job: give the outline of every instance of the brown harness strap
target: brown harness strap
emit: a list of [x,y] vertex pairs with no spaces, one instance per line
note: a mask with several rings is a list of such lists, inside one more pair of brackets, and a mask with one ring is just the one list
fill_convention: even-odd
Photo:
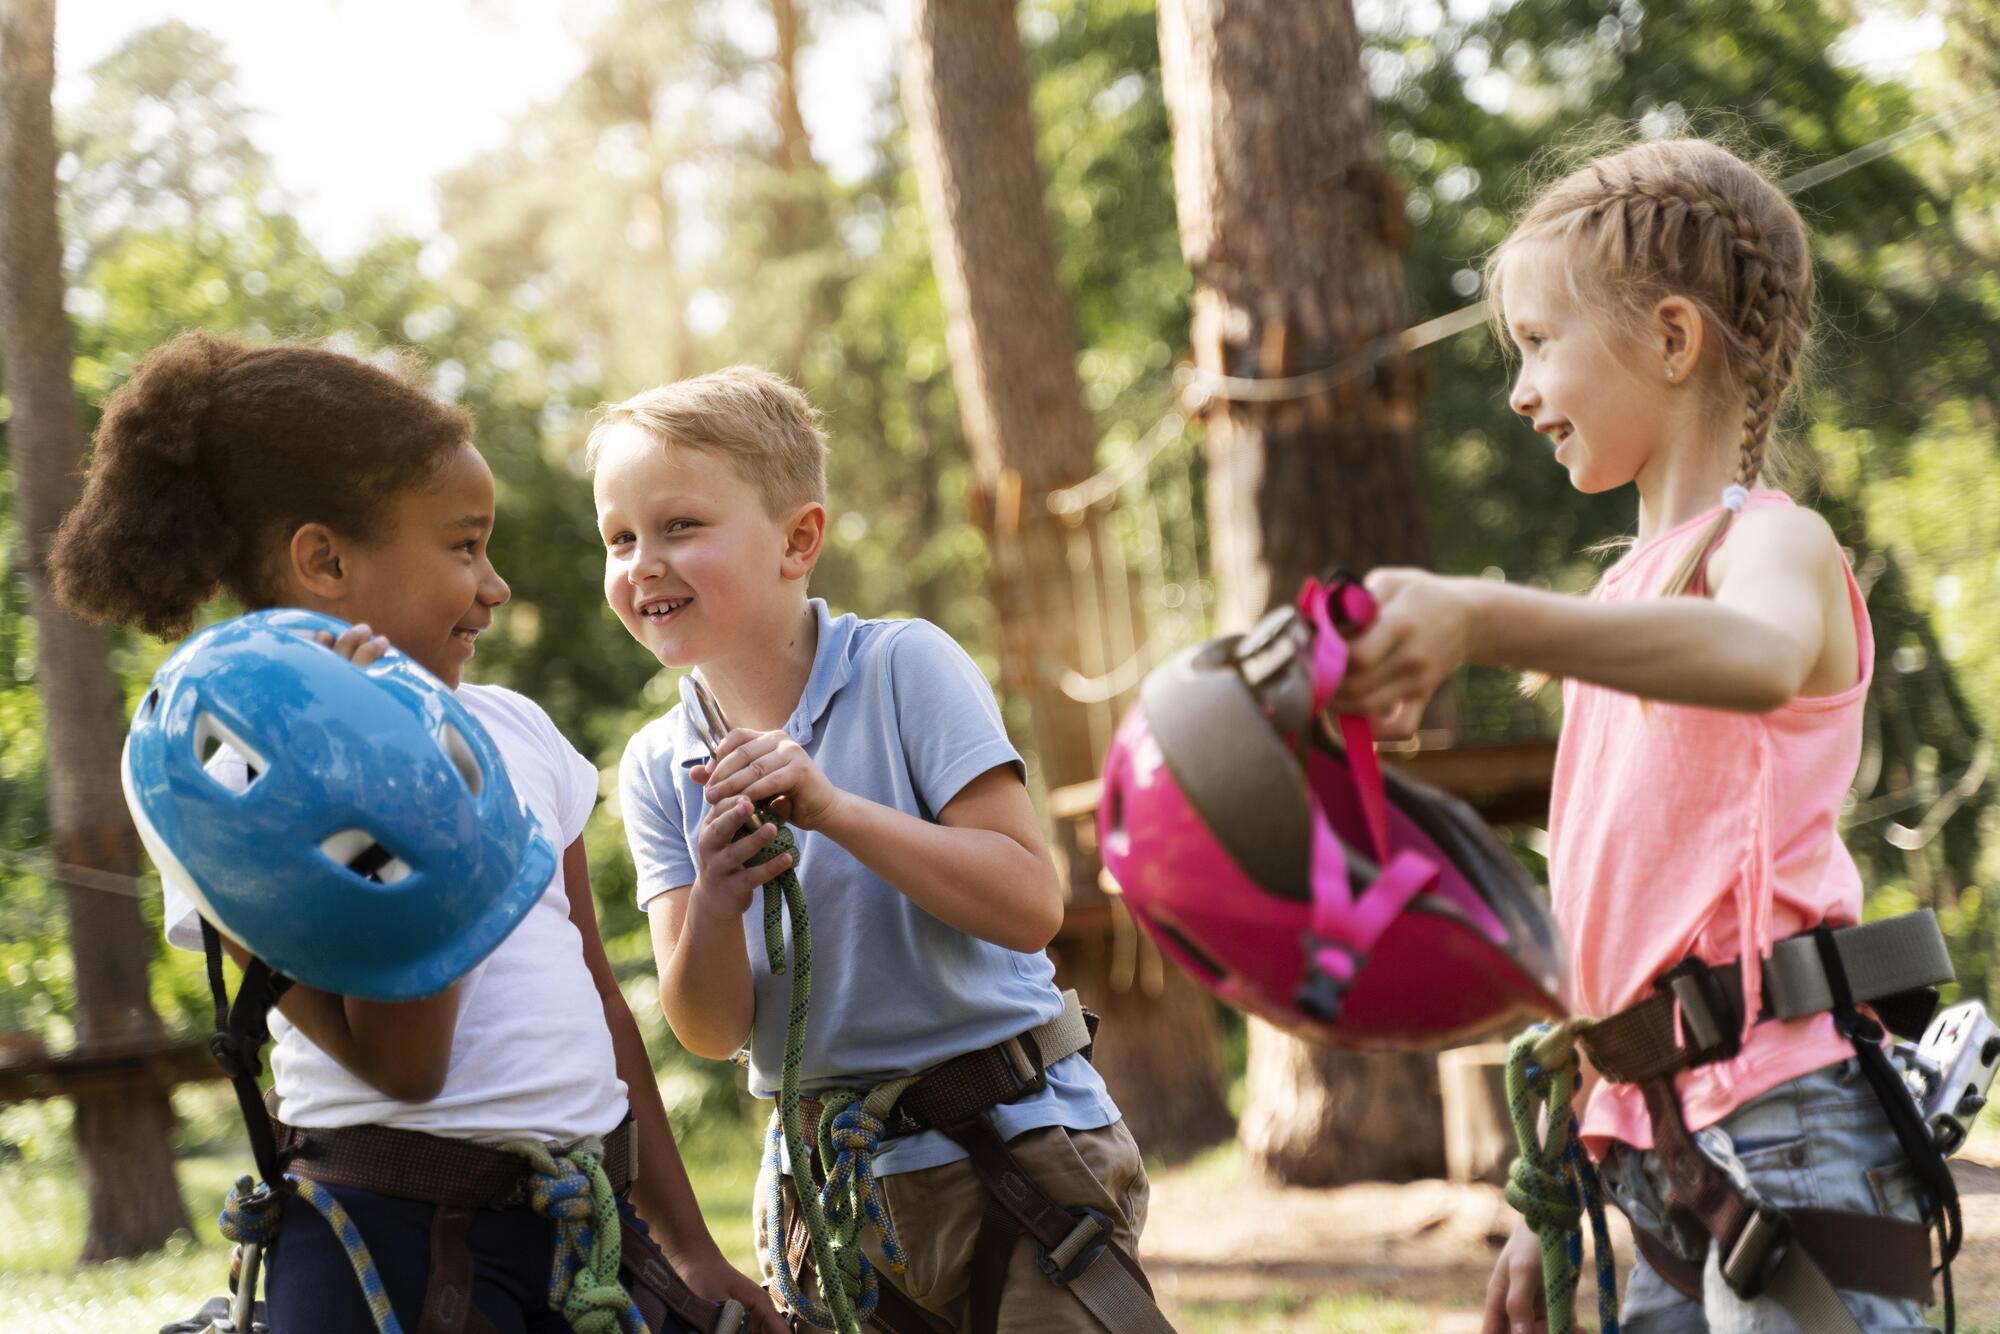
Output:
[[[981,1115],[942,1129],[967,1150],[968,1158],[992,1196],[1018,1224],[1018,1230],[1027,1232],[1049,1253],[1058,1253],[1079,1229],[1080,1219],[1048,1195],[1023,1169],[988,1118]],[[1137,1262],[1112,1239],[1108,1226],[1104,1226],[1098,1244],[1126,1270],[1149,1296],[1153,1290]],[[1084,1262],[1074,1266],[1077,1271],[1089,1263],[1089,1258],[1077,1257]],[[1053,1281],[1067,1281],[1062,1275],[1050,1274]]]
[[1698,1303],[1704,1300],[1703,1262],[1686,1259],[1677,1253],[1659,1236],[1635,1225],[1632,1230],[1635,1246],[1648,1265],[1674,1290]]
[[[530,1166],[519,1155],[476,1143],[378,1125],[328,1129],[294,1128],[272,1116],[269,1120],[280,1151],[295,1150],[287,1167],[292,1173],[326,1184],[361,1189],[397,1198],[472,1210],[508,1208],[525,1203]],[[603,1166],[615,1194],[626,1191],[634,1178],[636,1165],[633,1123],[629,1117],[606,1138]]]
[[[960,1144],[988,1194],[969,1277],[969,1310],[975,1331],[991,1331],[1014,1247],[1023,1230],[1038,1242],[1042,1270],[1051,1282],[1068,1289],[1100,1323],[1115,1331],[1171,1331],[1136,1260],[1114,1241],[1109,1220],[1095,1210],[1070,1211],[1051,1198],[1016,1160],[986,1113],[1047,1088],[1046,1068],[1073,1054],[1090,1055],[1098,1022],[1071,991],[1063,993],[1064,1009],[1057,1017],[1008,1041],[963,1055],[930,1070],[901,1093],[885,1120],[890,1136],[937,1128]],[[788,1211],[787,1256],[795,1273],[801,1272],[807,1246],[796,1211]],[[802,1124],[817,1128],[820,1100],[811,1096],[801,1101]],[[1127,1276],[1091,1269],[1108,1253]],[[893,1288],[884,1280],[877,1321]]]
[[430,1235],[430,1262],[428,1282],[416,1334],[497,1334],[490,1321],[472,1303],[473,1256],[468,1242],[473,1211],[439,1204],[434,1212]]
[[[1851,1226],[1853,1215],[1839,1211],[1799,1208],[1787,1211],[1795,1243],[1805,1249],[1826,1273],[1840,1275],[1842,1285],[1896,1299],[1927,1303],[1930,1297],[1928,1231],[1921,1225],[1893,1219],[1885,1237],[1857,1236]],[[1703,1262],[1682,1257],[1660,1236],[1634,1226],[1633,1235],[1636,1246],[1650,1267],[1674,1289],[1699,1302],[1703,1296]]]
[[632,1297],[651,1331],[665,1330],[669,1316],[708,1334],[735,1334],[748,1326],[748,1316],[736,1301],[715,1302],[702,1297],[691,1290],[672,1267],[661,1248],[647,1232],[635,1226],[621,1211],[621,1265]]
[[968,1310],[971,1334],[996,1334],[999,1311],[1015,1245],[1021,1234],[1021,1226],[994,1192],[988,1190],[970,1265],[968,1292]]

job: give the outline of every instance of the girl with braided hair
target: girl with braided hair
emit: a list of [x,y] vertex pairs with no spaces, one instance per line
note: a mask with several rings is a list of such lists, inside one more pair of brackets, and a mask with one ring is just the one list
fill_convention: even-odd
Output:
[[[1858,760],[1873,641],[1861,593],[1828,523],[1771,484],[1782,472],[1772,425],[1795,380],[1809,329],[1813,280],[1805,225],[1785,194],[1743,160],[1705,140],[1644,141],[1593,161],[1546,187],[1486,266],[1497,322],[1521,360],[1509,404],[1547,438],[1575,488],[1593,494],[1632,484],[1638,497],[1636,539],[1587,597],[1402,569],[1377,569],[1366,582],[1381,604],[1380,620],[1356,641],[1337,708],[1377,718],[1378,735],[1406,735],[1432,693],[1460,661],[1561,678],[1566,712],[1552,784],[1549,872],[1554,909],[1569,951],[1568,1002],[1578,1016],[1611,1016],[1653,996],[1656,979],[1692,958],[1714,966],[1766,958],[1779,938],[1859,920],[1861,878],[1837,834],[1837,817]],[[1805,1206],[1918,1219],[1918,1190],[1888,1120],[1829,1015],[1760,1023],[1760,968],[1742,967],[1739,1048],[1678,1075],[1681,1137],[1777,1210]],[[1796,1324],[1768,1294],[1746,1299],[1718,1274],[1718,1246],[1678,1238],[1663,1216],[1666,1184],[1648,1105],[1638,1085],[1605,1079],[1591,1088],[1580,1131],[1610,1193],[1642,1232],[1669,1239],[1685,1267],[1641,1256],[1627,1285],[1622,1320],[1628,1330],[1777,1330]],[[1498,1258],[1485,1309],[1488,1334],[1547,1327],[1536,1236],[1523,1226]],[[1839,1297],[1865,1329],[1924,1329],[1921,1302],[1841,1290]]]

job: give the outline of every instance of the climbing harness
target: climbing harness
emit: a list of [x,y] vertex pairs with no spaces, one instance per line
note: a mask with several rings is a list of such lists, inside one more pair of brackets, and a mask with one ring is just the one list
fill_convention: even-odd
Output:
[[1525,1016],[1559,1015],[1560,946],[1548,910],[1516,861],[1464,803],[1379,767],[1368,720],[1349,716],[1329,724],[1325,712],[1348,666],[1346,639],[1373,621],[1375,604],[1355,578],[1337,570],[1324,581],[1307,579],[1295,605],[1277,608],[1246,635],[1223,637],[1173,658],[1149,675],[1109,748],[1098,812],[1099,847],[1127,909],[1168,955],[1222,999],[1314,1040],[1336,1047],[1440,1047]]
[[[779,1095],[765,1143],[767,1263],[781,1298],[797,1318],[840,1334],[854,1334],[871,1325],[896,1334],[934,1334],[936,1323],[874,1270],[861,1245],[862,1227],[873,1227],[893,1273],[904,1272],[904,1253],[873,1172],[873,1156],[885,1137],[939,1129],[962,1145],[991,1197],[975,1246],[968,1304],[975,1334],[992,1334],[1010,1255],[1023,1231],[1036,1240],[1044,1276],[1070,1291],[1111,1334],[1172,1334],[1136,1261],[1113,1241],[1109,1219],[1092,1209],[1068,1209],[1051,1198],[1018,1164],[986,1112],[1046,1088],[1047,1067],[1090,1049],[1095,1021],[1070,991],[1057,1018],[996,1046],[967,1053],[919,1074],[892,1080],[865,1092],[839,1091],[808,1097],[799,1088],[810,1002],[811,932],[805,896],[791,867],[764,886],[764,936],[771,973],[790,971],[789,1006]],[[691,719],[712,758],[730,729],[719,705],[697,671],[689,677],[696,704]],[[752,865],[796,848],[789,830],[783,828]],[[758,807],[738,838],[781,818],[773,803]],[[798,1208],[788,1210],[783,1167],[789,1160]],[[800,1281],[809,1260],[814,1283]],[[786,920],[790,920],[790,959],[786,950]]]
[[[1928,1303],[1933,1275],[1929,1231],[1937,1227],[1947,1332],[1956,1324],[1949,1266],[1959,1250],[1962,1229],[1957,1194],[1941,1146],[1883,1045],[1886,1029],[1910,1037],[1922,1033],[1953,970],[1934,913],[1924,910],[1841,930],[1824,926],[1781,940],[1761,963],[1762,1000],[1758,1023],[1828,1013],[1853,1050],[1926,1196],[1928,1223],[1830,1209],[1774,1207],[1711,1160],[1697,1145],[1684,1120],[1675,1080],[1679,1072],[1735,1056],[1743,1030],[1741,963],[1712,965],[1692,956],[1661,975],[1648,999],[1608,1017],[1573,1019],[1551,1031],[1526,1034],[1513,1047],[1546,1072],[1573,1060],[1573,1042],[1605,1079],[1641,1088],[1667,1184],[1664,1212],[1671,1238],[1634,1227],[1637,1248],[1667,1283],[1698,1301],[1707,1248],[1719,1247],[1721,1277],[1743,1301],[1766,1295],[1782,1305],[1800,1328],[1829,1334],[1860,1329],[1836,1288]],[[1545,1266],[1552,1237],[1575,1246],[1575,1222],[1556,1212],[1540,1211],[1529,1219],[1543,1237]],[[1524,1155],[1538,1161],[1516,1171],[1531,1175],[1547,1166],[1547,1154],[1523,1140]],[[1553,1095],[1568,1092],[1550,1080],[1550,1123],[1557,1121]],[[1515,1107],[1517,1135],[1527,1113]],[[1551,1320],[1555,1320],[1555,1285],[1550,1283]]]

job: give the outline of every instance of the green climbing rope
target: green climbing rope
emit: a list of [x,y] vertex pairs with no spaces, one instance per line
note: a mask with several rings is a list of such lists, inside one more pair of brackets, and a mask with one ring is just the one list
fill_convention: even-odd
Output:
[[[1539,1236],[1549,1334],[1571,1334],[1574,1324],[1574,1298],[1580,1277],[1582,1254],[1581,1219],[1588,1212],[1596,1261],[1600,1327],[1604,1334],[1617,1334],[1615,1270],[1598,1178],[1578,1143],[1577,1120],[1571,1106],[1580,1069],[1574,1046],[1576,1027],[1567,1023],[1556,1027],[1540,1023],[1512,1040],[1505,1070],[1505,1084],[1513,1130],[1520,1153],[1511,1166],[1504,1196]],[[1537,1102],[1546,1103],[1546,1136],[1537,1131]]]
[[532,1170],[528,1200],[534,1211],[552,1222],[556,1231],[548,1293],[548,1308],[560,1312],[576,1334],[648,1334],[643,1317],[619,1278],[622,1244],[617,1200],[601,1162],[602,1142],[590,1138],[559,1157],[540,1141],[521,1139],[501,1146],[527,1160]]
[[[764,931],[768,963],[774,975],[790,971],[789,1008],[778,1101],[766,1139],[766,1263],[785,1305],[804,1322],[843,1334],[859,1334],[876,1310],[880,1280],[862,1246],[863,1227],[874,1228],[890,1271],[904,1273],[908,1264],[871,1166],[892,1107],[913,1078],[891,1080],[863,1095],[847,1090],[826,1094],[812,1135],[825,1183],[814,1189],[801,1110],[801,1070],[811,994],[811,931],[803,891],[794,869],[788,868],[764,887]],[[793,1272],[788,1251],[783,1177],[788,1157],[813,1256],[815,1297]],[[795,836],[781,825],[774,841],[750,861],[753,866],[795,851]],[[761,807],[744,834],[774,821]],[[793,957],[786,962],[785,918],[790,919]]]
[[[809,1237],[819,1298],[816,1302],[797,1281],[786,1254],[781,1172],[773,1164],[767,1201],[767,1257],[785,1303],[802,1319],[841,1334],[859,1334],[867,1315],[856,1310],[866,1277],[866,1261],[856,1246],[837,1256],[819,1192],[813,1188],[800,1112],[800,1076],[811,993],[811,933],[804,895],[794,864],[764,886],[764,930],[768,964],[773,975],[787,971],[784,919],[789,916],[792,928],[788,1017],[779,1096],[767,1147],[767,1162],[776,1159],[780,1134],[798,1185],[797,1194]],[[796,857],[796,842],[790,830],[780,823],[776,837],[750,861],[755,866],[781,854]],[[744,833],[775,821],[760,806]],[[847,1270],[852,1270],[855,1292],[850,1290]]]

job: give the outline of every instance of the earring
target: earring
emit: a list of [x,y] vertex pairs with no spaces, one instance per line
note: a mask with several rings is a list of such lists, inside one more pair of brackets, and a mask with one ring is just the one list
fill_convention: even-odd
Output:
[[1670,366],[1665,369],[1665,378],[1671,382],[1674,378],[1674,369]]

